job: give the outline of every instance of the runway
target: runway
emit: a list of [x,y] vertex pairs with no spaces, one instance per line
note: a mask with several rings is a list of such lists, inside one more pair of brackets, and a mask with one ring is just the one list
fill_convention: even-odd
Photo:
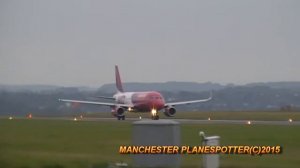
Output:
[[183,119],[174,119],[177,121],[181,123],[199,124],[237,124],[246,125],[244,124],[251,125],[286,125],[300,125],[300,121],[291,121],[293,122],[287,121],[267,121],[249,120],[201,120]]
[[[271,121],[253,120],[205,120],[187,119],[172,119],[170,120],[176,121],[183,124],[229,124],[248,125],[300,125],[300,121]],[[106,121],[119,122],[123,122],[125,121],[120,120],[120,121],[115,118],[84,118],[78,120],[87,121]],[[149,120],[151,119],[146,119],[130,118],[126,118],[125,122],[127,121],[134,121],[145,120]],[[164,120],[166,119],[162,119],[160,120]]]
[[[253,120],[208,120],[188,119],[173,119],[171,118],[167,120],[170,120],[176,121],[183,124],[226,124],[247,125],[288,125],[286,126],[293,125],[300,125],[300,121],[288,121],[290,120],[283,121],[285,120],[277,121],[273,121]],[[102,118],[89,118],[85,117],[83,118],[77,117],[79,118],[63,117],[34,117],[29,120],[58,120],[75,121],[79,121],[77,122],[84,121],[99,122],[103,121],[118,122],[130,122],[142,120],[150,120],[152,119],[145,118],[141,119],[137,118],[126,118],[126,120],[116,120],[118,119],[112,117]],[[23,119],[27,119],[29,118],[19,117],[15,117],[17,118],[13,118],[13,120]],[[4,117],[0,117],[2,119],[4,119]],[[161,120],[165,120],[167,119],[159,119]],[[152,120],[155,121],[157,120]]]

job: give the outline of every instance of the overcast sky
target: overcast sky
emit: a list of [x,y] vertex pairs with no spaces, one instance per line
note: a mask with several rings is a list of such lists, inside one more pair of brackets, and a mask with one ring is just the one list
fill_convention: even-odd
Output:
[[300,81],[300,1],[296,0],[222,0],[218,1],[184,0],[124,0],[120,1],[76,0],[0,0],[0,84],[50,84],[66,86],[91,86],[95,87],[114,82],[114,65],[118,63],[121,73],[123,82],[158,82],[175,81],[210,82],[243,84],[251,82],[284,81]]

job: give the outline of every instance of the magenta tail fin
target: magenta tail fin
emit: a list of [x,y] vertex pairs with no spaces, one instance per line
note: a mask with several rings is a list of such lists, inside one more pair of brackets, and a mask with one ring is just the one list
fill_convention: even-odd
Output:
[[124,92],[122,84],[121,79],[119,72],[118,66],[116,64],[115,69],[116,84],[117,90],[120,92]]

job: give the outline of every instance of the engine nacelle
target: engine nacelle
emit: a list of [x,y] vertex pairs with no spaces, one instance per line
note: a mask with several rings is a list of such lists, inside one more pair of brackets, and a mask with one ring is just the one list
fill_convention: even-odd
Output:
[[120,116],[118,117],[124,116],[125,110],[125,109],[121,107],[117,107],[112,110],[112,115],[116,117],[117,117]]
[[175,115],[176,111],[177,110],[173,107],[168,107],[166,108],[165,109],[164,114],[169,117],[171,117]]

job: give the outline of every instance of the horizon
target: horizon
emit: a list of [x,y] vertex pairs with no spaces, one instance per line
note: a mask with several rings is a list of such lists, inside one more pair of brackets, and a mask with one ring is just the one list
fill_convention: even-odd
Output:
[[[230,83],[226,83],[210,82],[211,81],[205,82],[201,82],[183,81],[168,81],[164,82],[122,82],[123,85],[130,84],[157,84],[176,83],[185,83],[204,84],[215,84],[223,86],[231,86],[229,85],[238,86],[244,86],[252,84],[262,84],[281,83],[300,83],[300,81],[278,81],[260,82],[253,82],[242,84]],[[0,83],[0,86],[17,86],[15,87],[22,86],[40,86],[59,87],[75,87],[79,88],[82,87],[91,88],[93,89],[100,88],[105,85],[115,85],[115,82],[110,82],[112,83],[106,83],[102,85],[97,86],[79,85],[61,85],[43,84],[8,84]]]

